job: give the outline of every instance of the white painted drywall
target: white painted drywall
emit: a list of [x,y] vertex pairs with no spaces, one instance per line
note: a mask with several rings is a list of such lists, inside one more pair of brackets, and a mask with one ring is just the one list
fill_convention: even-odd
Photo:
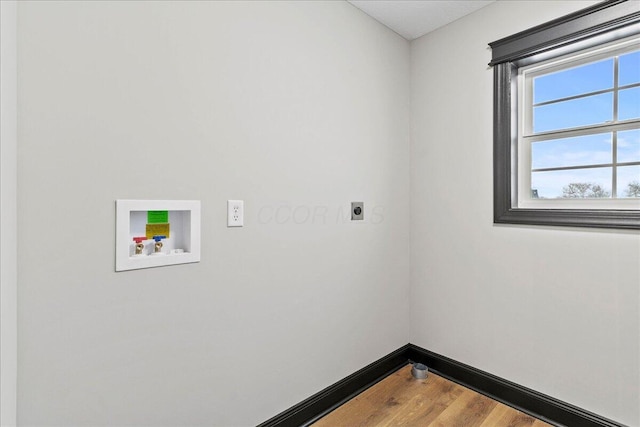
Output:
[[408,40],[412,40],[432,31],[483,7],[496,0],[432,0],[426,1],[404,0],[347,0],[352,4],[377,20],[395,31]]
[[13,1],[1,1],[0,6],[0,237],[0,395],[0,425],[9,427],[16,424],[17,374],[17,212],[17,93],[17,3]]
[[412,42],[411,247],[411,339],[413,343],[629,425],[640,425],[639,407],[640,395],[640,318],[640,236],[637,232],[492,225],[492,69],[487,66],[491,55],[488,43],[593,4],[585,1],[500,1]]
[[[247,426],[259,423],[408,342],[409,43],[346,2],[20,2],[18,9],[18,131],[19,215],[18,420],[20,425],[184,425]],[[114,273],[115,199],[194,199],[202,201],[202,261],[196,264]],[[245,227],[226,228],[226,199],[245,200]],[[343,219],[351,201],[365,201],[365,221],[356,224]]]

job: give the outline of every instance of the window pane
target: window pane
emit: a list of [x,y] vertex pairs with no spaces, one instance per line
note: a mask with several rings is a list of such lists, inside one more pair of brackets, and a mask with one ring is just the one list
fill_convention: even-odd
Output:
[[618,85],[621,86],[640,82],[640,51],[639,51],[619,56],[619,80]]
[[532,169],[573,166],[602,164],[607,163],[612,163],[612,140],[611,133],[603,133],[599,134],[567,138],[533,143],[531,147],[532,153]]
[[579,169],[558,171],[536,172],[532,173],[532,192],[534,199],[537,192],[538,198],[594,198],[611,197],[612,168],[606,167],[604,168]]
[[617,168],[617,177],[618,197],[629,197],[640,198],[640,166],[623,166]]
[[538,77],[533,79],[534,104],[592,92],[600,90],[609,89],[613,87],[613,59],[608,59],[553,73]]
[[619,91],[619,95],[618,120],[626,120],[636,118],[640,118],[640,87],[635,87],[635,88],[623,90]]
[[596,95],[542,106],[534,108],[533,115],[533,132],[539,132],[548,131],[604,123],[613,119],[613,93],[606,93],[604,94]]
[[622,131],[618,132],[617,137],[617,162],[619,163],[640,161],[640,129],[634,129],[636,130]]

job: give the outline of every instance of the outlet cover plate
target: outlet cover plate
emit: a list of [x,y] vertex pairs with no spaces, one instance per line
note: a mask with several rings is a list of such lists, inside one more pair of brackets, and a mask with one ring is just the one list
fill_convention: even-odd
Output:
[[364,203],[362,202],[351,202],[351,220],[363,220],[364,218]]
[[229,200],[227,205],[228,209],[228,220],[227,227],[243,227],[244,217],[244,204],[242,200]]

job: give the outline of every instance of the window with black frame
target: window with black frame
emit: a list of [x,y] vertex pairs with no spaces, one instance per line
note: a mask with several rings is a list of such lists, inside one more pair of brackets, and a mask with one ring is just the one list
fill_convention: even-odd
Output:
[[503,39],[491,43],[494,72],[494,222],[530,224],[640,229],[640,9],[637,2],[609,1]]

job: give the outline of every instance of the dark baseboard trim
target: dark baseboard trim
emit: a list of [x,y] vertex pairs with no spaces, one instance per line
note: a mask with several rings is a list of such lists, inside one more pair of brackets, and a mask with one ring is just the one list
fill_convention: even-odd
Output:
[[462,385],[556,426],[579,427],[624,427],[623,425],[562,401],[459,362],[414,345],[410,344],[405,354],[409,360],[425,364],[433,372]]
[[330,386],[270,419],[262,423],[257,427],[294,427],[308,425],[337,407],[408,363],[406,353],[410,345],[408,344],[376,361],[362,369]]
[[439,375],[556,426],[565,427],[626,427],[621,424],[554,398],[430,351],[412,344],[406,345],[294,406],[257,426],[260,427],[295,427],[308,425],[410,362],[418,362],[427,365],[429,370]]

